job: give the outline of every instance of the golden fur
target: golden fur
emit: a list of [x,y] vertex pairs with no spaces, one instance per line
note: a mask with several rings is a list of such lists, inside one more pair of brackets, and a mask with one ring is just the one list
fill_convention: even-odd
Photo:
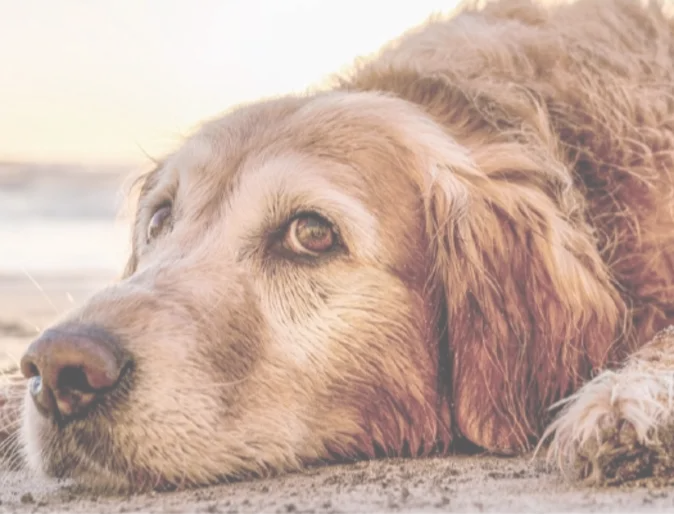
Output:
[[[633,0],[581,0],[571,5],[543,7],[526,0],[503,0],[479,9],[470,6],[407,34],[324,90],[247,105],[209,122],[143,180],[136,219],[133,251],[124,277],[69,316],[68,322],[99,325],[117,334],[134,360],[133,376],[84,419],[59,428],[38,415],[29,398],[24,403],[20,441],[28,464],[34,469],[112,489],[210,483],[223,479],[296,469],[312,462],[393,454],[417,456],[448,451],[466,442],[499,454],[521,453],[534,446],[549,425],[559,462],[571,461],[591,430],[579,419],[596,404],[587,385],[553,426],[550,406],[574,393],[600,369],[614,368],[674,319],[674,23],[652,2],[645,6]],[[317,210],[337,225],[345,251],[307,264],[269,250],[269,242],[298,211]],[[143,240],[153,209],[170,199],[176,212],[171,230],[150,246]]]

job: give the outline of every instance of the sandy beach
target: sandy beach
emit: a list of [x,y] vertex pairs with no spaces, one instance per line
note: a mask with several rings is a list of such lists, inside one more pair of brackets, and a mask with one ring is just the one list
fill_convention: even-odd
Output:
[[[375,461],[313,469],[298,474],[187,491],[124,497],[98,497],[65,483],[59,483],[20,472],[0,471],[0,512],[93,512],[110,513],[133,512],[217,512],[230,513],[277,512],[312,512],[317,513],[360,512],[662,512],[674,510],[674,489],[650,484],[618,488],[590,489],[567,484],[557,474],[548,472],[542,462],[526,458],[502,459],[485,456],[452,456],[432,459]],[[23,274],[0,275],[0,370],[18,361],[22,351],[37,331],[114,278],[114,272],[94,274],[27,275]]]

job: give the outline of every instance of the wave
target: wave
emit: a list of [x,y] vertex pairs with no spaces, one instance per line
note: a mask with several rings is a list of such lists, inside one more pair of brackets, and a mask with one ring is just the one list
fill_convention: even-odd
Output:
[[40,164],[0,163],[0,219],[80,218],[101,219],[113,219],[122,207],[124,198],[122,186],[131,169],[130,167],[66,165],[62,164]]

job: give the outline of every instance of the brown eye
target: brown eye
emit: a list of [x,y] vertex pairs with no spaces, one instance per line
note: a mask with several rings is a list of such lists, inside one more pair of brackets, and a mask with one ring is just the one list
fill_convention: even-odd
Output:
[[337,237],[331,224],[321,217],[317,215],[308,214],[300,216],[293,220],[288,229],[285,236],[284,242],[287,248],[298,254],[315,255],[329,251],[334,247]]
[[171,217],[172,211],[172,206],[169,204],[161,207],[155,211],[148,224],[146,236],[148,243],[160,235],[167,225]]

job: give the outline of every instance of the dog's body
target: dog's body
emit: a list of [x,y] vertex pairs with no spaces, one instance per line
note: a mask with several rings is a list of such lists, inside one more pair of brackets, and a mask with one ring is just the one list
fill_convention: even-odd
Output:
[[[479,10],[466,9],[450,20],[438,20],[408,35],[326,91],[250,105],[209,123],[143,180],[132,254],[123,280],[95,296],[75,314],[35,342],[22,362],[25,375],[42,377],[25,399],[21,440],[28,462],[36,469],[119,488],[211,483],[221,478],[292,469],[315,461],[385,454],[416,455],[447,451],[463,439],[492,452],[511,454],[528,450],[550,425],[550,405],[577,391],[598,369],[615,368],[674,319],[674,25],[657,6],[644,7],[631,0],[582,0],[576,5],[547,8],[506,0]],[[603,375],[583,389],[552,427],[554,451],[566,462],[573,459],[599,426],[633,420],[623,413]],[[667,409],[640,419],[642,440],[668,419]],[[674,357],[674,344],[657,341],[655,355]],[[646,386],[641,400],[663,401]],[[626,380],[624,370],[611,375],[614,381]],[[77,381],[64,371],[81,369]],[[657,372],[670,370],[664,358]]]

